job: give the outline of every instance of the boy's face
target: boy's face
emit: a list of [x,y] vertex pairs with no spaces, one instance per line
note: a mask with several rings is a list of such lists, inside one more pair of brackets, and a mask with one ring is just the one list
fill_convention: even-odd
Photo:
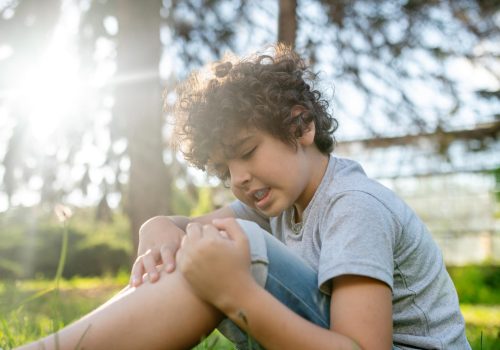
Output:
[[263,131],[254,128],[243,130],[229,140],[224,142],[224,146],[214,152],[211,158],[210,165],[219,176],[227,176],[233,194],[241,201],[269,217],[278,215],[295,203],[304,209],[313,196],[318,184],[313,181],[313,169],[312,159],[318,159],[310,156],[310,152],[319,152],[313,142],[314,136],[314,129],[311,142],[307,140],[310,135],[306,134],[297,140],[297,147],[287,144]]

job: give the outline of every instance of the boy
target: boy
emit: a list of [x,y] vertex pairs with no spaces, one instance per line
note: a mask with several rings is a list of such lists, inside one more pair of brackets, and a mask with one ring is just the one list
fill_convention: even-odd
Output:
[[[176,119],[181,148],[189,162],[228,181],[237,200],[229,206],[198,218],[156,217],[145,223],[140,232],[139,256],[132,270],[131,284],[135,287],[60,333],[63,345],[76,344],[76,335],[89,327],[83,341],[88,348],[111,346],[123,348],[187,348],[220,323],[220,330],[243,349],[246,339],[240,328],[267,349],[469,349],[454,287],[445,269],[440,252],[423,224],[409,208],[390,191],[367,177],[357,163],[330,155],[334,144],[332,133],[338,124],[327,112],[328,103],[311,86],[315,78],[296,54],[286,47],[277,46],[273,56],[258,56],[232,64],[228,62],[217,65],[212,79],[194,75],[180,91]],[[147,273],[149,280],[141,286],[143,273]]]

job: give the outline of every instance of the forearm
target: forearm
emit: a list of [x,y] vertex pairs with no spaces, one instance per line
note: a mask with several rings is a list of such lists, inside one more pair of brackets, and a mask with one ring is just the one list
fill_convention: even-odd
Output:
[[356,342],[348,337],[330,330],[322,328],[302,318],[282,304],[263,288],[254,283],[242,293],[233,301],[228,300],[221,308],[224,313],[267,349],[271,350],[276,349],[360,349]]

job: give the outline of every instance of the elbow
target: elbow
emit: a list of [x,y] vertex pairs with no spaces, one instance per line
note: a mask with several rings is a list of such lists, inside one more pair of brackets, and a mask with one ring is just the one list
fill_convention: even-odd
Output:
[[141,225],[140,229],[139,230],[139,236],[143,236],[149,232],[161,232],[167,229],[173,225],[176,226],[175,222],[170,217],[166,216],[156,216],[149,219]]

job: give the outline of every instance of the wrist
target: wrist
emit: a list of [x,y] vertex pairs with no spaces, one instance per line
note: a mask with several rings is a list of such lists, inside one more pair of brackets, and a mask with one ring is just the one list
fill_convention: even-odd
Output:
[[262,287],[255,281],[251,275],[250,275],[242,281],[235,281],[233,288],[228,288],[225,292],[221,294],[219,298],[214,305],[227,316],[232,319],[236,319],[241,312],[241,310],[245,308],[249,301],[253,299],[257,293]]

